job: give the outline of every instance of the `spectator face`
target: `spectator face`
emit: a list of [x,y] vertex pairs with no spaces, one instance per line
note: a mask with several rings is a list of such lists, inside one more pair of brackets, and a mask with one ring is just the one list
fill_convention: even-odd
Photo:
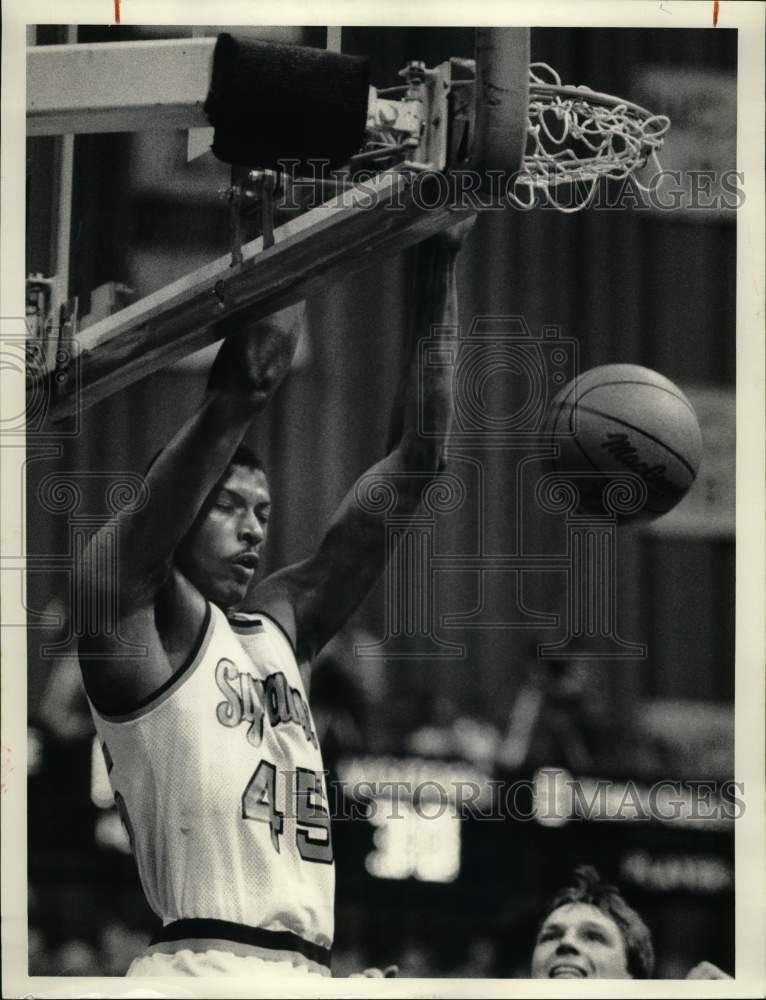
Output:
[[631,978],[627,968],[627,957],[625,943],[617,924],[606,914],[591,904],[576,902],[563,905],[549,914],[539,932],[532,958],[531,978],[581,978],[622,979]]

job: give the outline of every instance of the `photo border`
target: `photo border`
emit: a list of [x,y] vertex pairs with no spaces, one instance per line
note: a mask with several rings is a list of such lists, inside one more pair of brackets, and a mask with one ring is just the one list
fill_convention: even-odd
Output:
[[[591,997],[762,997],[765,986],[766,899],[764,761],[764,605],[765,532],[764,469],[764,5],[723,1],[718,5],[718,28],[739,28],[737,169],[745,174],[746,203],[738,210],[737,253],[737,477],[735,778],[745,784],[747,811],[736,825],[736,978],[730,981],[581,983],[576,995]],[[292,980],[259,981],[258,988],[237,979],[161,980],[98,978],[29,977],[26,970],[27,927],[26,764],[26,637],[24,628],[3,628],[2,741],[2,898],[3,996],[42,996],[125,995],[144,986],[168,996],[270,996],[270,989],[295,996],[572,996],[572,986],[524,980],[310,980],[303,990]],[[453,0],[422,0],[418,6],[399,0],[373,10],[368,0],[313,4],[283,0],[273,18],[253,18],[258,8],[246,2],[196,0],[194,4],[156,0],[71,0],[43,3],[36,0],[5,0],[2,12],[2,190],[0,194],[0,314],[3,332],[24,312],[24,247],[25,25],[41,23],[111,23],[119,7],[122,23],[245,24],[278,22],[285,24],[428,24],[444,26],[468,23],[464,3]],[[577,27],[614,26],[651,28],[712,27],[713,2],[609,2],[528,4],[484,1],[469,8],[470,23]],[[18,546],[23,517],[17,484],[6,477],[17,467],[10,442],[0,446],[3,554]],[[24,405],[24,378],[3,375],[4,406]],[[0,608],[15,610],[20,597],[1,573]]]

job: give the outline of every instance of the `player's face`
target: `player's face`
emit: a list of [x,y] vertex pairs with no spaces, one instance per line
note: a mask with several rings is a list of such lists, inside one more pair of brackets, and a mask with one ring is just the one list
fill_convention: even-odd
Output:
[[178,550],[177,561],[180,569],[205,597],[222,608],[235,607],[244,597],[257,569],[260,558],[260,550],[266,538],[270,507],[270,496],[265,475],[262,471],[233,465],[208,498],[194,526]]
[[591,904],[575,902],[561,906],[547,917],[539,933],[532,958],[531,978],[583,978],[622,979],[631,978],[627,968],[627,957],[624,939],[616,923],[607,915]]

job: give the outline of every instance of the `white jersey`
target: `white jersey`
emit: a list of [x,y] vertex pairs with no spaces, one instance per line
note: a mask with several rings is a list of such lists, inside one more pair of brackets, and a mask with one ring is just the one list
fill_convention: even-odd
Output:
[[290,642],[276,623],[262,614],[227,616],[211,604],[198,647],[187,665],[145,705],[122,717],[104,717],[92,708],[116,802],[127,828],[147,901],[166,925],[182,928],[171,940],[187,937],[215,937],[220,922],[274,933],[240,941],[290,951],[294,936],[309,945],[303,952],[321,963],[333,937],[334,869],[322,759],[296,659]]

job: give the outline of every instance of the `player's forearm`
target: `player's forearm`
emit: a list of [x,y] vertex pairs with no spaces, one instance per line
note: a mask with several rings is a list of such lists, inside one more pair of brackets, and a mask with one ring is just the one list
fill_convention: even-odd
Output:
[[147,476],[148,500],[142,508],[120,518],[120,613],[126,614],[151,602],[168,574],[176,548],[192,527],[206,499],[225,472],[231,458],[253,420],[266,404],[290,368],[300,330],[300,307],[293,307],[230,335],[224,342],[213,365],[206,393],[199,408],[164,449]]
[[[464,240],[474,222],[470,220],[432,238],[422,247],[418,267],[417,286],[419,307],[415,322],[411,356],[409,360],[401,421],[401,435],[398,447],[404,466],[425,471],[437,471],[443,466],[446,444],[452,419],[454,367],[456,353],[454,336],[458,322],[457,287],[457,259]],[[439,364],[422,364],[418,342],[426,337],[433,341],[445,338],[445,348]]]
[[274,609],[280,620],[291,620],[299,659],[307,663],[351,616],[382,573],[391,553],[391,540],[387,531],[391,514],[401,521],[412,516],[421,502],[425,477],[420,473],[435,474],[441,466],[452,413],[453,372],[451,363],[418,367],[418,340],[434,335],[434,328],[457,326],[456,259],[463,238],[471,225],[462,225],[451,232],[431,239],[420,249],[417,286],[419,314],[414,327],[412,349],[394,412],[393,445],[388,455],[365,474],[345,497],[315,555],[274,575],[253,593],[251,606],[265,610]]
[[[117,521],[119,544],[119,595],[120,613],[126,615],[150,602],[167,577],[175,549],[193,525],[206,499],[226,470],[232,455],[244,436],[253,418],[253,409],[245,400],[230,397],[218,391],[207,392],[199,408],[163,449],[146,477],[147,499],[138,510],[120,515]],[[90,561],[86,559],[82,568],[83,575],[90,575]],[[91,584],[97,588],[105,581],[93,580]]]

